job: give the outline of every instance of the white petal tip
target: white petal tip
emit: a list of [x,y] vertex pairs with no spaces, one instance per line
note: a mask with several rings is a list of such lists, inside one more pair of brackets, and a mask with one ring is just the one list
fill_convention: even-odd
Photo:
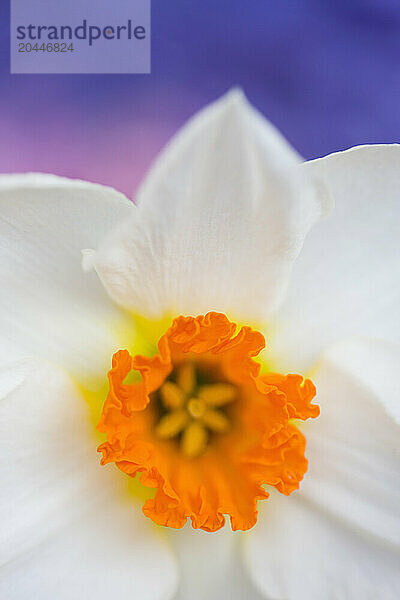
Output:
[[227,101],[229,101],[233,104],[247,102],[247,99],[243,89],[238,86],[236,86],[232,88],[220,99]]
[[250,105],[244,92],[240,87],[233,87],[215,102],[213,106],[218,106],[223,107],[224,111],[229,112],[237,113],[241,114],[245,110],[250,108]]
[[94,267],[94,263],[95,259],[96,251],[92,249],[83,249],[81,252],[82,256],[82,260],[81,262],[82,268],[84,272],[88,272],[92,270]]

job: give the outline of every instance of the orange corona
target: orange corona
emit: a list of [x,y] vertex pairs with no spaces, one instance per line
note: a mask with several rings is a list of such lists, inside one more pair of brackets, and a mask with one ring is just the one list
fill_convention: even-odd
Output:
[[[193,527],[212,532],[220,529],[225,523],[225,515],[230,515],[232,530],[247,530],[257,522],[257,500],[264,499],[269,495],[263,486],[268,484],[287,496],[297,488],[307,469],[307,461],[304,455],[306,440],[292,420],[319,416],[319,407],[311,403],[315,395],[314,383],[300,375],[260,374],[260,364],[254,359],[265,346],[265,339],[261,333],[246,326],[239,328],[223,314],[211,312],[204,316],[176,318],[158,343],[159,352],[155,357],[131,356],[127,350],[120,350],[114,354],[109,379],[109,391],[98,427],[108,438],[98,449],[102,454],[102,464],[114,462],[120,470],[133,477],[140,474],[140,481],[145,486],[156,489],[155,497],[144,502],[143,513],[160,525],[181,528],[190,517]],[[131,371],[140,373],[141,382],[130,384],[124,382]]]

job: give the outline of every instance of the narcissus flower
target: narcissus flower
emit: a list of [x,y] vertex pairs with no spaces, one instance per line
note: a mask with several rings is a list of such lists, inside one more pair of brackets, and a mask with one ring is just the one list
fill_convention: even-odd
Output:
[[[400,592],[398,558],[400,549],[399,502],[399,347],[394,344],[399,332],[398,257],[400,152],[398,145],[362,147],[305,163],[236,90],[195,116],[162,153],[138,192],[136,205],[107,187],[45,175],[17,175],[0,177],[2,371],[0,379],[2,556],[1,595],[12,600],[33,596],[41,599],[172,598],[177,590],[179,558],[181,598],[260,597],[293,600],[397,598]],[[242,567],[236,566],[233,545],[241,540]],[[331,211],[333,197],[337,209],[307,235],[311,227]],[[357,336],[388,337],[386,343]]]

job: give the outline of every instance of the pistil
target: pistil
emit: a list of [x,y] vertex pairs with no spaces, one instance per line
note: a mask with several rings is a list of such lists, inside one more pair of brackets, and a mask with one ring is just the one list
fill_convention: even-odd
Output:
[[235,400],[237,391],[235,386],[225,383],[213,383],[205,385],[198,385],[194,362],[186,361],[177,369],[175,381],[168,380],[160,387],[159,394],[165,412],[158,422],[155,429],[158,436],[162,439],[177,439],[182,453],[189,458],[196,458],[205,452],[211,434],[222,434],[229,430],[230,422],[224,410],[225,406]]

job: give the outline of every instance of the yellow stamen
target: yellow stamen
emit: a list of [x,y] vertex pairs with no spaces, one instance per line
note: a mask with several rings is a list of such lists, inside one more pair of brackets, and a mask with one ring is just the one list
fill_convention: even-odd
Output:
[[200,387],[198,393],[198,397],[204,400],[207,404],[218,407],[218,406],[222,406],[234,400],[236,395],[236,390],[235,386],[229,384],[221,383],[222,384],[205,385]]
[[185,400],[185,396],[182,390],[174,382],[166,381],[163,385],[160,390],[161,399],[165,408],[172,409],[182,408]]
[[196,382],[195,369],[193,363],[188,361],[183,363],[179,368],[177,379],[177,384],[186,395],[189,395],[193,390],[195,386]]
[[159,422],[156,427],[156,432],[158,436],[164,439],[168,439],[173,437],[179,434],[186,426],[189,420],[189,415],[185,410],[179,409],[165,415]]
[[206,430],[202,424],[198,421],[193,421],[185,429],[182,437],[181,446],[182,453],[189,458],[195,458],[201,455],[206,448],[208,435]]
[[225,432],[229,429],[230,423],[228,419],[221,411],[209,409],[202,415],[202,423],[209,429],[217,433],[221,433]]

